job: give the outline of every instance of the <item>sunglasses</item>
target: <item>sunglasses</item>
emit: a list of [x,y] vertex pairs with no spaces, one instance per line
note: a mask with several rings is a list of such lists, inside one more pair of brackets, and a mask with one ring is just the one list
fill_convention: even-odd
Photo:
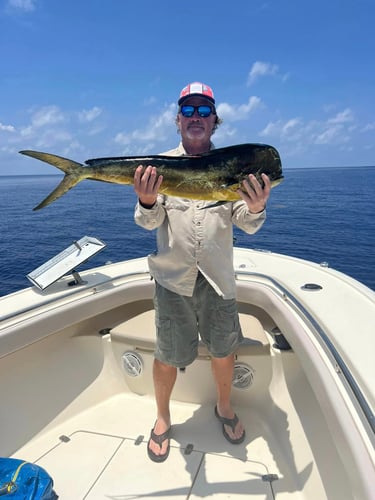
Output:
[[207,105],[201,105],[197,106],[189,105],[181,105],[180,110],[181,114],[185,117],[192,117],[195,111],[197,111],[199,115],[199,116],[204,118],[208,117],[212,114],[211,113],[215,114],[215,113],[211,106]]

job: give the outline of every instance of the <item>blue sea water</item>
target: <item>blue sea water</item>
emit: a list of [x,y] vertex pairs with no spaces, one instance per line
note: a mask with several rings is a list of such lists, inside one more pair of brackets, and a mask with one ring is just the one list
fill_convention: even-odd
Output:
[[[146,255],[155,250],[155,233],[144,230],[134,224],[133,215],[136,198],[132,187],[89,181],[84,181],[63,197],[44,209],[35,212],[31,211],[61,180],[61,176],[0,176],[1,245],[0,250],[0,295],[5,295],[30,285],[26,275],[77,240],[86,235],[98,237],[108,246],[77,270]],[[375,167],[337,168],[313,168],[285,170],[285,181],[272,191],[267,210],[268,217],[266,223],[257,234],[251,236],[235,229],[235,245],[240,247],[259,248],[307,259],[318,263],[327,261],[330,266],[355,278],[375,290]]]

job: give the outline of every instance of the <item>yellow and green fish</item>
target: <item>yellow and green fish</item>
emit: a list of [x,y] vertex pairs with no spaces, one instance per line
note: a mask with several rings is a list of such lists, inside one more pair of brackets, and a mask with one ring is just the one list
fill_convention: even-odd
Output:
[[120,184],[133,184],[135,170],[140,165],[146,166],[151,165],[157,168],[158,173],[163,175],[163,181],[159,193],[171,196],[220,202],[234,201],[240,199],[236,190],[241,187],[243,180],[250,174],[254,174],[259,182],[263,185],[261,174],[266,174],[270,178],[272,187],[280,183],[283,178],[281,161],[278,151],[272,146],[261,144],[252,144],[248,143],[212,150],[204,154],[193,156],[171,156],[161,155],[101,158],[88,160],[83,164],[52,154],[28,150],[20,151],[20,153],[40,160],[55,166],[65,173],[63,180],[34,210],[41,209],[59,198],[82,180],[87,179]]

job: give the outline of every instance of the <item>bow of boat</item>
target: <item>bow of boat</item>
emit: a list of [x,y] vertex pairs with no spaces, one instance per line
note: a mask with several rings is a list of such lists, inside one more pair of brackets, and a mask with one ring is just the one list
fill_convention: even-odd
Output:
[[152,371],[155,330],[153,316],[153,283],[149,276],[146,259],[136,259],[81,272],[84,285],[68,286],[72,278],[67,276],[41,292],[34,287],[0,298],[0,374],[2,454],[34,462],[44,467],[52,476],[60,498],[95,499],[111,497],[208,498],[241,498],[248,497],[290,499],[371,499],[375,479],[374,432],[375,391],[374,337],[371,328],[375,315],[375,293],[346,275],[317,264],[273,253],[235,248],[235,261],[238,307],[245,340],[237,352],[233,388],[233,404],[246,429],[246,440],[236,447],[225,440],[214,414],[215,390],[211,376],[210,357],[204,345],[200,345],[198,358],[191,366],[179,371],[171,405],[173,423],[170,458],[163,464],[155,464],[148,459],[146,449],[149,433],[155,418]]

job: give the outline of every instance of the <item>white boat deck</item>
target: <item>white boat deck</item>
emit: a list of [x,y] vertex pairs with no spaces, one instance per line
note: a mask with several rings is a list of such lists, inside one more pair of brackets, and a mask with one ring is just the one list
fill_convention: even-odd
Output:
[[[245,409],[239,409],[239,415],[248,423],[245,442],[237,446],[227,442],[221,433],[221,426],[214,416],[213,407],[184,403],[173,403],[172,411],[174,420],[170,454],[166,462],[159,464],[152,462],[147,455],[147,443],[154,416],[154,401],[148,397],[136,397],[124,394],[111,398],[67,421],[46,434],[35,439],[14,455],[32,461],[45,468],[54,478],[55,488],[61,500],[86,499],[132,499],[139,498],[182,499],[208,498],[223,499],[252,498],[265,499],[280,498],[298,498],[299,483],[307,479],[311,471],[311,466],[300,472],[288,469],[289,478],[281,470],[288,463],[284,452],[285,464],[277,463],[283,452],[275,434],[257,414],[247,415]],[[270,483],[271,475],[277,475],[278,479]]]

